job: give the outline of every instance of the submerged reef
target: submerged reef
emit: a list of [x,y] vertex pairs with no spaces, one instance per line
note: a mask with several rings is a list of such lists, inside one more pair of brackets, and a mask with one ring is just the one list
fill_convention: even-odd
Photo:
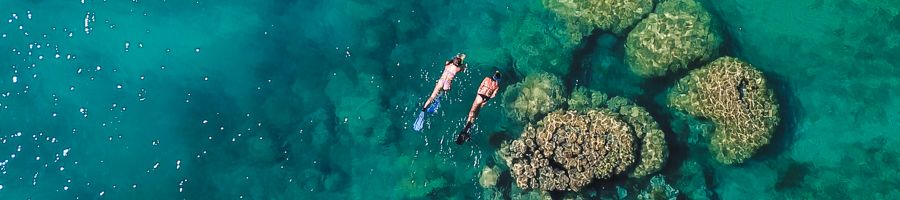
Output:
[[667,146],[664,133],[659,127],[658,123],[652,117],[646,109],[629,101],[616,109],[610,108],[617,112],[620,116],[630,127],[636,135],[636,137],[639,142],[639,149],[635,167],[629,174],[629,176],[637,178],[643,177],[661,170],[668,156]]
[[585,112],[589,109],[594,108],[598,108],[602,107],[608,98],[608,95],[604,93],[582,87],[576,87],[572,92],[567,102],[569,109],[582,112]]
[[508,23],[503,25],[500,31],[500,37],[503,47],[508,51],[514,62],[515,69],[519,72],[525,75],[529,75],[544,72],[548,72],[555,75],[564,76],[568,73],[572,61],[571,57],[576,46],[580,44],[581,40],[588,31],[569,28],[563,23],[548,23],[546,17],[539,11],[528,10],[524,11],[525,15],[513,20]]
[[689,199],[704,200],[717,199],[716,195],[710,187],[715,187],[716,183],[714,179],[710,179],[716,174],[710,174],[710,170],[706,168],[695,160],[686,160],[675,173],[675,176],[680,178],[675,179],[673,184],[675,188],[680,188],[683,190],[679,193]]
[[730,57],[722,57],[699,69],[691,71],[689,75],[679,80],[667,96],[671,107],[686,112],[691,115],[711,120],[715,125],[715,130],[711,137],[710,148],[716,159],[725,164],[735,164],[740,163],[751,156],[761,147],[769,142],[775,127],[779,122],[778,113],[778,105],[773,95],[773,91],[767,88],[766,81],[761,72],[742,60]]
[[642,190],[640,194],[637,197],[637,199],[642,200],[674,200],[678,198],[679,191],[667,183],[666,183],[664,175],[657,175],[651,179],[649,184],[646,189]]
[[508,117],[523,122],[535,121],[537,117],[541,116],[557,109],[564,102],[562,81],[557,77],[547,73],[539,73],[527,76],[524,81],[510,86],[503,92],[502,102]]
[[523,189],[558,190],[578,191],[582,187],[590,183],[593,178],[606,178],[624,172],[634,161],[634,136],[626,123],[607,110],[590,110],[583,114],[573,111],[559,111],[551,113],[534,126],[527,127],[520,138],[511,142],[507,149],[508,153],[507,163],[510,167],[517,186]]
[[500,171],[499,167],[496,166],[490,167],[485,166],[482,170],[479,180],[480,185],[484,188],[492,188],[496,186],[497,184],[498,179],[500,175]]
[[580,87],[576,87],[567,102],[569,110],[561,108],[549,114],[539,121],[528,125],[519,138],[501,146],[498,156],[511,170],[517,186],[526,189],[578,191],[582,187],[590,183],[594,178],[603,179],[624,173],[631,177],[640,178],[657,172],[661,170],[668,156],[664,132],[659,129],[659,125],[645,109],[622,97],[609,98],[605,93]]
[[668,154],[664,133],[659,127],[658,123],[652,117],[646,109],[623,97],[616,96],[608,99],[608,95],[602,92],[581,87],[577,87],[572,93],[568,101],[569,109],[584,112],[591,109],[607,109],[611,111],[627,123],[639,142],[638,151],[635,168],[629,174],[629,176],[639,178],[659,171],[663,166]]
[[566,19],[569,26],[575,27],[586,26],[612,32],[616,34],[624,34],[626,30],[639,21],[648,13],[652,11],[653,7],[653,0],[542,0],[544,6]]
[[700,62],[706,62],[714,58],[721,44],[722,40],[720,33],[714,25],[710,14],[697,0],[669,0],[660,4],[654,13],[649,14],[647,18],[638,23],[628,35],[626,42],[625,61],[635,73],[647,77],[661,76],[674,71],[684,70],[689,67],[691,63]]

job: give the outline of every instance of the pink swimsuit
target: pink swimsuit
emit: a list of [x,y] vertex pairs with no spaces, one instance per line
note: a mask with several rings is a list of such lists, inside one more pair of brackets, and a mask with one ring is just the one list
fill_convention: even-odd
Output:
[[455,77],[456,73],[460,72],[462,68],[459,67],[454,65],[448,64],[449,65],[445,65],[445,68],[441,77],[438,81],[439,83],[443,84],[443,89],[446,90],[450,90],[451,88],[451,83],[452,81]]

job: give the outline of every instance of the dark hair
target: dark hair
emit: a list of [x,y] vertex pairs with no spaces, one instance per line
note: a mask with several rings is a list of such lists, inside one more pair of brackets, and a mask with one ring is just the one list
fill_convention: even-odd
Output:
[[497,81],[502,78],[502,76],[500,72],[501,71],[495,71],[495,72],[492,78],[496,80]]
[[453,64],[457,66],[458,67],[462,67],[461,64],[462,60],[458,56],[454,56],[452,59],[448,60],[448,64],[452,63]]

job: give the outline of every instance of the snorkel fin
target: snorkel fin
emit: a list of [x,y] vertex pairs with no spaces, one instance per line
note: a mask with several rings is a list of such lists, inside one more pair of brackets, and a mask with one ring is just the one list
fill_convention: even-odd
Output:
[[421,131],[424,126],[424,124],[425,112],[419,112],[418,116],[416,120],[413,125],[413,129],[418,132]]
[[440,106],[440,99],[436,98],[433,102],[426,110],[426,111],[428,114],[432,114],[436,112]]
[[457,145],[461,145],[466,142],[470,139],[470,128],[471,128],[473,124],[471,123],[466,123],[465,127],[463,129],[459,134],[457,137],[456,142]]
[[431,105],[430,104],[426,110],[425,108],[425,112],[429,114],[432,114],[436,112],[440,106],[440,99],[443,95],[444,94],[439,94],[434,100]]

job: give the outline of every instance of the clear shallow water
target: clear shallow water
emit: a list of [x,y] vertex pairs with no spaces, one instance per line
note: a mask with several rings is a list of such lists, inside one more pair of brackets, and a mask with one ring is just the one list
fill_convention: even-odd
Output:
[[[482,198],[484,194],[477,182],[481,168],[492,163],[496,146],[491,142],[506,125],[499,102],[491,102],[482,113],[472,141],[461,147],[451,143],[463,122],[478,80],[495,67],[512,72],[511,58],[500,43],[511,34],[502,28],[517,20],[540,2],[498,1],[426,1],[384,2],[346,1],[84,1],[0,1],[0,106],[0,199],[96,199],[236,199]],[[900,91],[900,4],[890,1],[750,1],[706,2],[728,35],[724,53],[744,59],[761,69],[772,82],[785,115],[772,143],[743,165],[721,166],[710,160],[704,148],[689,146],[684,131],[691,128],[677,123],[660,101],[671,80],[644,80],[630,73],[622,60],[623,38],[600,32],[582,42],[589,45],[575,56],[579,69],[565,81],[632,98],[648,108],[669,131],[671,156],[662,174],[688,198],[708,197],[727,199],[832,198],[897,199],[899,140]],[[424,134],[409,130],[416,112],[439,73],[442,62],[457,52],[468,52],[470,69],[458,77],[438,116],[429,119]],[[613,197],[617,185],[634,193],[649,180],[615,180],[592,185],[591,191],[602,197]],[[557,23],[550,15],[538,13],[531,19]],[[508,76],[504,86],[522,78]]]

